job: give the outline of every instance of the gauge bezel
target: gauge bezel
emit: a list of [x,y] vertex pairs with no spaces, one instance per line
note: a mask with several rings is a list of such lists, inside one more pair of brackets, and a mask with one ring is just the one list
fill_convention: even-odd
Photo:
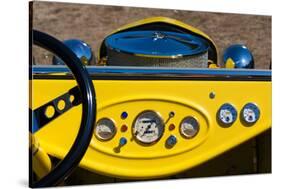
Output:
[[[131,129],[132,135],[136,142],[141,144],[144,145],[148,145],[146,146],[152,145],[158,142],[163,136],[165,132],[165,123],[163,118],[159,112],[154,110],[144,110],[137,114],[137,115],[134,119],[134,121],[133,121]],[[163,130],[161,134],[158,138],[158,139],[152,142],[144,142],[142,141],[138,138],[137,137],[134,133],[135,126],[136,122],[140,115],[147,112],[151,112],[154,113],[160,118],[161,124],[163,128]]]
[[[259,107],[256,103],[250,102],[248,103],[246,103],[242,108],[240,114],[240,118],[242,122],[243,123],[245,124],[243,125],[250,126],[251,126],[255,124],[260,118],[261,112]],[[243,114],[244,110],[248,105],[252,105],[256,107],[258,111],[258,116],[256,120],[257,121],[251,122],[247,122],[245,119]]]
[[[198,134],[200,130],[200,124],[198,120],[195,116],[188,116],[184,117],[181,121],[179,125],[179,132],[183,138],[190,139],[191,139],[198,135]],[[184,134],[181,128],[182,124],[187,118],[192,118],[196,121],[198,125],[198,129],[195,135],[191,136],[186,136],[188,135]]]
[[[112,118],[104,117],[102,118],[101,118],[96,122],[94,130],[94,134],[97,139],[103,141],[108,141],[110,140],[116,135],[117,131],[116,123]],[[112,122],[114,126],[114,131],[113,135],[109,138],[106,139],[101,137],[97,134],[97,127],[99,122],[105,119],[110,120]]]
[[[216,116],[217,122],[218,122],[220,126],[225,127],[229,127],[235,123],[239,115],[238,114],[237,108],[232,104],[230,103],[225,103],[221,105],[218,110]],[[223,107],[225,107],[226,106],[231,106],[235,111],[235,119],[232,121],[234,122],[228,123],[223,122],[220,118],[220,111],[221,111]]]

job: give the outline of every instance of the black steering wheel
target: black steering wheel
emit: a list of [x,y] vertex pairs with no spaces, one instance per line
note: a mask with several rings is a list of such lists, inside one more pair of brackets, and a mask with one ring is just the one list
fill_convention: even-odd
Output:
[[31,187],[47,187],[57,185],[63,181],[79,163],[85,154],[91,140],[95,121],[96,119],[96,105],[95,92],[93,84],[91,79],[87,71],[81,62],[72,51],[61,42],[53,37],[45,33],[39,31],[33,30],[32,33],[33,44],[37,45],[53,53],[61,59],[69,68],[73,74],[76,80],[79,89],[81,94],[82,112],[82,117],[80,127],[76,138],[74,142],[69,151],[62,161],[55,167],[45,176],[39,180],[33,183],[30,183]]

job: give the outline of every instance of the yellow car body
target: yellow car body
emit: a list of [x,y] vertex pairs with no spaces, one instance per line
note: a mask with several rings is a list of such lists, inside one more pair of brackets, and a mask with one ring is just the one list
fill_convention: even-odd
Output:
[[[96,92],[97,108],[97,121],[105,117],[113,120],[117,128],[117,134],[109,141],[101,141],[94,134],[88,150],[80,164],[83,168],[106,175],[124,178],[145,179],[166,176],[188,169],[204,162],[228,150],[270,128],[271,124],[271,81],[231,81],[169,80],[143,80],[139,77],[139,80],[93,80]],[[81,118],[81,105],[70,110],[51,122],[35,134],[42,148],[49,154],[58,158],[63,158],[72,144],[76,136]],[[175,112],[175,116],[165,123],[165,132],[159,141],[152,145],[140,145],[134,138],[131,130],[135,117],[144,110],[152,110],[160,114],[163,119],[168,120],[169,111]],[[75,81],[71,79],[60,79],[55,78],[51,74],[49,79],[32,79],[32,109],[39,107],[67,91],[76,85]],[[243,106],[250,102],[257,104],[261,111],[260,119],[252,126],[245,125],[239,117],[229,128],[222,127],[217,120],[217,112],[220,106],[225,103],[230,103],[238,110],[239,116]],[[183,117],[193,115],[198,121],[200,125],[199,133],[192,139],[183,138],[179,131],[179,125]],[[171,135],[178,137],[178,143],[171,149],[165,148],[165,140]],[[118,152],[114,152],[121,137],[126,137],[129,142]],[[127,112],[129,116],[125,121],[119,117],[123,111]],[[129,129],[125,132],[121,132],[120,127],[125,124]],[[167,128],[171,123],[175,124],[175,129],[171,131]],[[210,99],[210,93],[214,93],[215,97]]]
[[[80,164],[81,167],[94,172],[109,176],[130,179],[146,179],[157,178],[175,174],[203,163],[217,156],[271,128],[271,92],[271,71],[251,70],[203,69],[201,74],[200,69],[187,70],[187,74],[181,72],[173,73],[163,71],[158,73],[154,70],[152,75],[144,70],[136,73],[125,70],[111,74],[111,68],[104,67],[87,67],[93,79],[96,93],[97,109],[97,121],[103,118],[109,118],[114,122],[117,129],[115,136],[111,140],[103,141],[97,138],[94,134],[88,149]],[[38,131],[34,135],[40,146],[47,154],[60,159],[64,158],[73,143],[80,125],[81,115],[81,104],[71,109]],[[52,67],[46,67],[47,72],[41,71],[39,66],[33,73],[34,78],[30,81],[32,102],[30,106],[34,110],[76,86],[75,80],[69,77],[67,70],[54,72]],[[132,129],[136,116],[147,109],[157,112],[162,118],[165,123],[164,128],[164,133],[158,141],[150,145],[143,145],[135,140]],[[156,17],[139,21],[120,28],[113,33],[123,31],[141,25],[160,22],[177,26],[202,37],[208,40],[215,53],[215,59],[210,59],[212,69],[217,66],[217,51],[214,43],[207,35],[193,27],[172,19],[161,17]],[[224,127],[218,122],[217,113],[223,103],[231,103],[238,112],[238,118],[230,127]],[[196,118],[200,126],[199,132],[194,138],[188,139],[182,136],[179,131],[179,125],[186,116],[192,116]],[[254,103],[260,108],[260,118],[254,125],[248,125],[243,123],[240,116],[242,108],[246,103]],[[170,149],[165,146],[166,139],[172,135],[177,138],[177,144]],[[128,142],[117,151],[115,150],[121,137],[127,138]],[[128,113],[128,118],[122,120],[120,116],[124,111]],[[121,131],[121,125],[127,125],[128,131]],[[176,115],[169,120],[169,114],[172,110]],[[103,56],[103,44],[98,58]],[[106,70],[97,74],[95,70],[104,69]],[[175,125],[175,129],[169,130],[171,124]]]

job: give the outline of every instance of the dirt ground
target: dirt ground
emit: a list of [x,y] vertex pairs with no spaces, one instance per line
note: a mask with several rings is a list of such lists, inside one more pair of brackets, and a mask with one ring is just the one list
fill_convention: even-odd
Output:
[[154,9],[129,7],[107,6],[63,3],[45,2],[34,2],[33,7],[33,28],[43,31],[52,35],[61,40],[72,38],[76,38],[81,39],[90,44],[93,50],[96,55],[102,40],[114,30],[126,24],[142,19],[154,16],[163,16],[173,18],[179,20],[195,27],[201,30],[211,37],[217,45],[220,56],[220,60],[224,49],[232,44],[241,43],[246,45],[252,51],[256,64],[256,68],[264,69],[268,69],[271,61],[271,16],[265,16],[248,15],[234,14],[216,13],[174,10]]

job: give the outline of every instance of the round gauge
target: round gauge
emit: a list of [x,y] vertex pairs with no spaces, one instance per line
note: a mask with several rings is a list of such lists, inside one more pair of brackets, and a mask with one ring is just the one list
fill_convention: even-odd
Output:
[[218,120],[224,125],[230,125],[234,123],[237,118],[237,112],[235,108],[230,104],[226,103],[227,104],[223,104],[220,108],[217,115],[218,116]]
[[94,132],[97,137],[102,140],[110,140],[114,136],[116,132],[116,128],[113,121],[111,119],[105,118],[103,118],[99,120],[96,125],[95,130]]
[[180,126],[180,132],[184,137],[189,138],[193,138],[199,131],[199,125],[198,121],[193,117],[189,116],[185,118],[181,121]]
[[145,111],[141,113],[140,113],[135,120],[133,126],[133,133],[137,140],[143,143],[150,144],[160,139],[164,131],[164,123],[162,119],[156,112],[152,111]]
[[257,105],[256,105],[252,103],[250,103],[246,104],[243,108],[241,114],[242,112],[242,117],[243,121],[249,124],[253,124],[254,123],[259,119],[260,115],[260,111]]

